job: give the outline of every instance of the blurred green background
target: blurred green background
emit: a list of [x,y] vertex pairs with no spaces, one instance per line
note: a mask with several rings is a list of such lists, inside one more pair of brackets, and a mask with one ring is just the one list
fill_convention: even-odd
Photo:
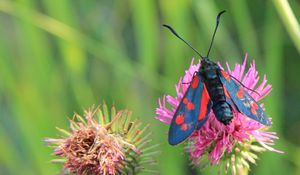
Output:
[[[115,104],[118,109],[128,108],[133,111],[134,115],[151,124],[155,143],[160,143],[161,154],[158,159],[158,170],[163,175],[202,174],[199,170],[189,168],[188,159],[183,153],[183,145],[172,147],[166,143],[168,126],[154,119],[158,98],[166,94],[175,94],[174,86],[179,77],[183,75],[195,53],[160,25],[164,23],[170,24],[187,40],[203,54],[207,51],[215,23],[215,17],[219,11],[226,9],[227,13],[223,16],[211,55],[212,60],[224,63],[228,61],[232,67],[236,62],[240,62],[248,51],[250,60],[255,59],[261,77],[266,73],[269,81],[273,86],[273,92],[265,99],[267,113],[273,117],[274,125],[271,130],[277,131],[280,138],[274,147],[284,151],[283,155],[271,152],[261,154],[257,165],[252,167],[251,174],[300,174],[300,80],[299,33],[293,36],[292,31],[294,29],[299,32],[299,26],[287,27],[290,18],[283,18],[285,10],[276,0],[263,1],[257,0],[249,1],[171,0],[25,0],[0,0],[0,174],[20,174],[24,175],[39,174],[45,175],[59,173],[59,165],[50,164],[52,150],[42,142],[44,137],[58,137],[55,127],[68,128],[68,119],[76,112],[82,114],[83,109],[95,104],[101,104],[104,100],[110,105]],[[295,0],[288,1],[299,21],[300,3]]]

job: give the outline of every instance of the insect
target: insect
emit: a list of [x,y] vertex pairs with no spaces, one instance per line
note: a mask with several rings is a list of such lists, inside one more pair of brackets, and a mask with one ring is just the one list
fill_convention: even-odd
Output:
[[219,121],[225,125],[231,124],[230,123],[233,118],[233,109],[235,109],[246,116],[264,125],[271,125],[271,123],[263,110],[253,98],[249,95],[245,89],[249,89],[243,85],[243,84],[223,70],[214,62],[209,59],[209,55],[219,23],[220,17],[225,11],[221,11],[218,15],[215,29],[211,41],[207,56],[204,57],[186,41],[178,35],[174,29],[168,25],[164,24],[163,26],[169,29],[175,36],[181,40],[196,52],[201,57],[201,67],[195,72],[188,88],[175,112],[171,122],[168,137],[168,141],[170,145],[175,145],[180,143],[186,139],[196,130],[201,128],[207,120],[211,110],[213,111],[218,121]]

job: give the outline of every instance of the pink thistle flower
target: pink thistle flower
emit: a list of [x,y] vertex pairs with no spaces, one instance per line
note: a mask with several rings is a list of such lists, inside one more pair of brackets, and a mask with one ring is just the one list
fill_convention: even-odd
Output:
[[[261,152],[267,150],[280,153],[282,152],[273,148],[274,139],[278,139],[275,132],[271,132],[267,131],[268,127],[261,124],[247,117],[237,111],[233,110],[234,117],[232,121],[229,125],[225,125],[217,120],[213,112],[210,112],[208,121],[198,130],[193,133],[187,140],[188,144],[185,150],[188,153],[193,164],[197,164],[202,161],[206,156],[212,166],[219,164],[221,164],[220,160],[224,160],[226,171],[230,167],[234,175],[240,167],[249,169],[249,165],[248,162],[255,163],[256,155],[252,152]],[[200,61],[195,65],[193,59],[189,68],[185,73],[184,77],[180,79],[175,87],[177,95],[174,97],[167,95],[158,101],[159,106],[156,110],[156,118],[162,122],[168,124],[170,124],[174,114],[189,85],[182,82],[191,82],[195,71],[197,71],[200,66]],[[257,101],[259,101],[270,93],[272,89],[271,85],[267,83],[266,75],[264,75],[262,82],[258,85],[259,78],[254,61],[250,64],[250,68],[246,71],[247,54],[246,53],[243,64],[236,64],[234,69],[232,71],[226,62],[227,72],[241,82],[248,88],[256,91],[259,95],[254,92],[248,90],[248,93]],[[219,66],[223,69],[220,63]],[[263,104],[260,105],[263,109]]]
[[62,174],[70,174],[68,173],[83,175],[91,174],[92,175],[99,175],[136,174],[142,171],[154,172],[146,167],[156,164],[152,157],[155,152],[153,152],[157,145],[149,147],[151,133],[144,133],[148,131],[148,124],[141,129],[141,123],[136,120],[131,122],[131,112],[125,110],[117,112],[113,106],[111,109],[111,114],[109,114],[107,106],[103,105],[102,110],[100,107],[96,109],[91,108],[85,112],[84,117],[77,114],[75,114],[74,119],[70,120],[70,131],[58,129],[65,137],[55,139],[53,138],[46,138],[44,141],[54,148],[53,154],[60,158],[51,161],[57,163],[64,163],[64,167],[62,170]]

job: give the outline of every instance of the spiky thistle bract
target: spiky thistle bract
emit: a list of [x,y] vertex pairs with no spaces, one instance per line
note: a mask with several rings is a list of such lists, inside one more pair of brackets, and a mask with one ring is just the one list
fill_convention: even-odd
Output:
[[59,138],[46,138],[45,140],[54,150],[53,154],[60,158],[52,160],[52,162],[63,163],[62,173],[66,174],[70,173],[84,175],[90,174],[95,175],[136,174],[140,172],[155,172],[151,166],[157,164],[153,157],[157,152],[157,145],[151,145],[151,132],[149,132],[149,125],[144,125],[136,119],[133,118],[131,112],[127,110],[116,111],[115,107],[113,107],[109,110],[105,104],[100,107],[96,108],[93,107],[85,111],[83,116],[76,114],[74,115],[73,119],[70,119],[70,129],[68,130],[58,128],[59,132],[63,135]]

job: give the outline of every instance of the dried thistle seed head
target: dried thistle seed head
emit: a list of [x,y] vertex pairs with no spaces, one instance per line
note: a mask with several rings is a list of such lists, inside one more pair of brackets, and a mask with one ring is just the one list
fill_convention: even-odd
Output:
[[83,117],[77,114],[70,121],[70,130],[57,129],[65,136],[57,139],[47,138],[44,140],[55,149],[54,150],[53,154],[60,157],[60,159],[53,160],[53,162],[63,162],[64,164],[63,172],[83,175],[88,174],[101,174],[105,175],[124,174],[135,174],[142,171],[152,171],[147,168],[150,165],[156,164],[151,155],[152,150],[156,149],[157,145],[149,147],[150,137],[151,134],[144,134],[148,130],[148,126],[143,126],[143,129],[139,129],[142,127],[140,122],[131,120],[131,112],[125,110],[117,112],[113,106],[109,112],[107,107],[104,103],[103,107],[94,109],[93,107],[84,112]]

